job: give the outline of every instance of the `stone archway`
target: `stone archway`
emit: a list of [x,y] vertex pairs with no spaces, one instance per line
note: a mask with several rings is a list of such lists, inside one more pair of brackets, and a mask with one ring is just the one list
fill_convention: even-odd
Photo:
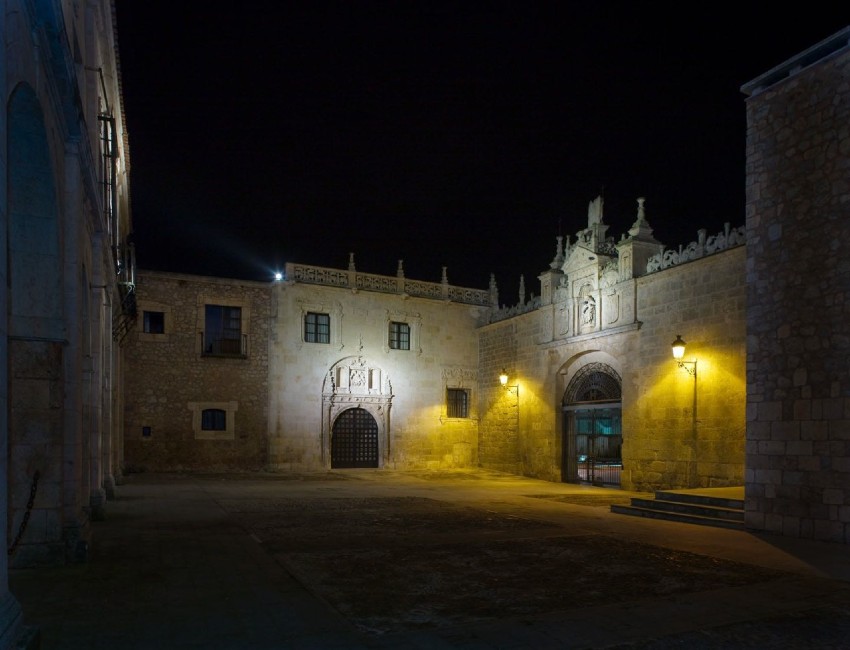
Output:
[[8,219],[6,235],[8,322],[8,474],[7,530],[17,544],[10,559],[10,565],[19,567],[63,562],[65,558],[66,544],[62,527],[39,522],[68,521],[62,509],[62,500],[42,509],[42,517],[29,521],[27,503],[34,485],[42,492],[62,494],[65,468],[70,461],[64,457],[67,447],[64,432],[64,396],[68,391],[64,373],[67,333],[63,317],[63,254],[58,193],[51,149],[44,115],[39,99],[31,86],[22,82],[15,88],[8,102],[7,178],[8,200]]
[[587,482],[595,484],[619,485],[622,466],[622,381],[616,370],[604,363],[588,363],[578,370],[569,383],[562,398],[563,422],[563,439],[562,480],[566,482]]
[[[389,458],[390,450],[390,409],[393,395],[389,378],[383,369],[360,356],[342,358],[329,369],[325,379],[322,392],[322,457],[323,465],[329,468],[333,465],[332,442],[335,423],[343,413],[352,409],[361,409],[373,418],[376,427],[377,447],[377,463],[369,466],[383,467]],[[361,418],[361,423],[367,422],[365,418]]]
[[331,468],[375,468],[379,466],[378,426],[373,416],[365,409],[358,407],[344,410],[333,423],[330,443],[331,449]]

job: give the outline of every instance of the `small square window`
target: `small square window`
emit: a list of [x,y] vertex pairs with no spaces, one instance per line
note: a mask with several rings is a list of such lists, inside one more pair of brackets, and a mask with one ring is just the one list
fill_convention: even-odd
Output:
[[311,312],[305,313],[304,324],[304,342],[330,344],[330,318],[329,314]]
[[145,333],[160,334],[164,333],[165,313],[160,311],[143,311],[143,330]]
[[201,414],[201,430],[206,431],[226,431],[226,411],[222,409],[204,409]]
[[447,417],[452,418],[469,418],[469,393],[466,389],[447,388]]
[[389,346],[391,349],[406,350],[410,350],[410,327],[408,323],[400,322],[391,322],[389,326]]

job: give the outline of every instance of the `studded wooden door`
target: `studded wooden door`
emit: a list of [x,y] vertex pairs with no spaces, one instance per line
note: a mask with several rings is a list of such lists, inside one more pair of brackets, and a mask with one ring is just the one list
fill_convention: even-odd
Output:
[[352,408],[341,413],[334,423],[332,432],[331,445],[331,468],[378,468],[378,426],[373,416],[363,408]]

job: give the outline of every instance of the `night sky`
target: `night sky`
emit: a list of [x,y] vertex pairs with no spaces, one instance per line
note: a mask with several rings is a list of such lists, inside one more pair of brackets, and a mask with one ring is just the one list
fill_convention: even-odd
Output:
[[524,273],[529,292],[537,292],[536,277],[554,257],[556,234],[571,235],[586,225],[587,203],[603,192],[609,233],[618,237],[634,222],[637,196],[646,196],[647,215],[658,239],[672,248],[695,239],[698,227],[719,233],[725,223],[744,224],[745,99],[739,86],[850,24],[850,11],[810,2],[775,16],[764,12],[778,3],[737,3],[745,9],[732,12],[723,3],[501,2],[291,2],[254,0],[239,4],[180,0],[116,0],[125,110],[130,139],[131,193],[138,266],[142,268],[266,281],[287,261],[344,268],[352,251],[359,271],[392,275],[403,258],[407,277],[438,282],[444,265],[452,284],[485,288],[491,272],[496,274],[502,303],[515,304],[518,275]]

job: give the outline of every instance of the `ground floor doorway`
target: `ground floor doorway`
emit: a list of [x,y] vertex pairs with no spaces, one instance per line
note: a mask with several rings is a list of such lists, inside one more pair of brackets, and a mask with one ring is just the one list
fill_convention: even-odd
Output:
[[369,412],[361,408],[352,408],[344,411],[338,416],[333,426],[331,438],[331,468],[379,468],[378,433],[378,426],[376,420]]
[[563,436],[562,481],[568,482],[610,486],[621,485],[623,435],[622,430],[621,385],[619,375],[609,366],[597,362],[584,367],[574,376],[565,392],[562,403],[563,419]]

